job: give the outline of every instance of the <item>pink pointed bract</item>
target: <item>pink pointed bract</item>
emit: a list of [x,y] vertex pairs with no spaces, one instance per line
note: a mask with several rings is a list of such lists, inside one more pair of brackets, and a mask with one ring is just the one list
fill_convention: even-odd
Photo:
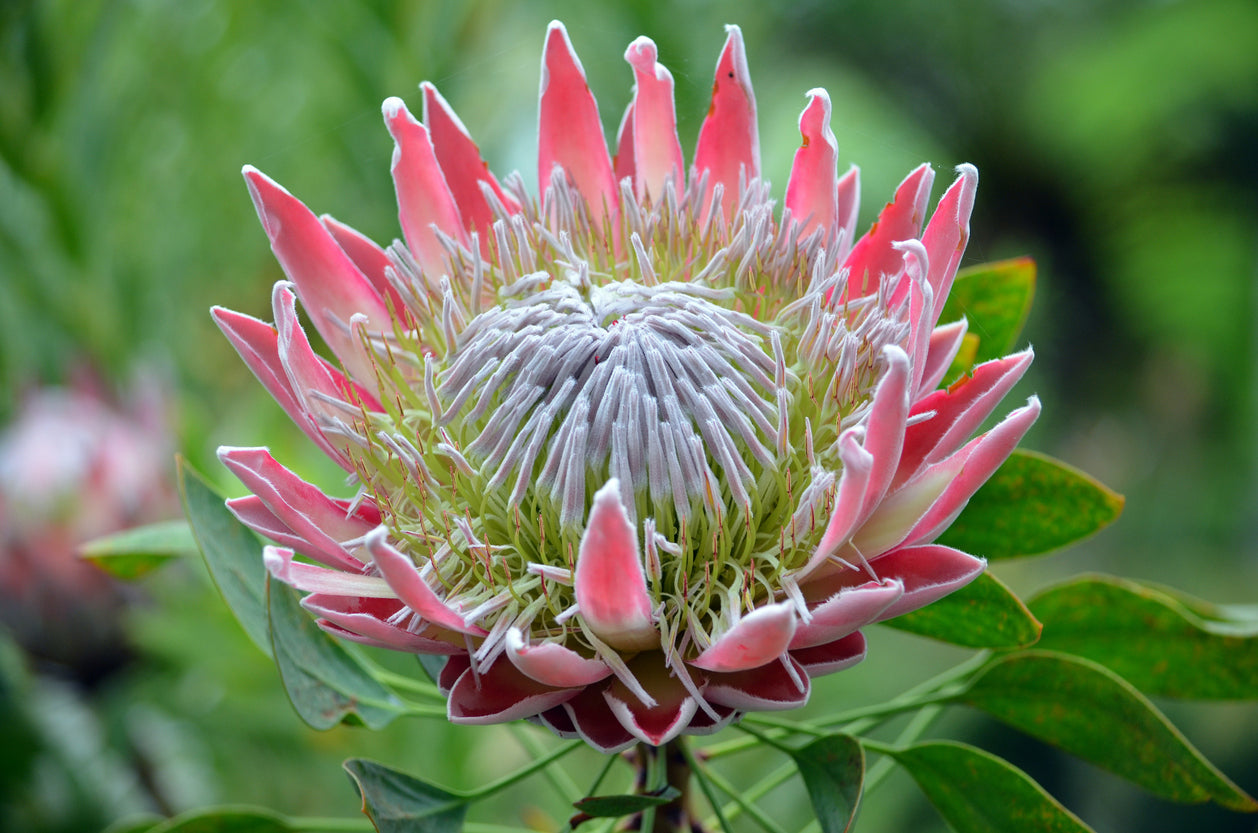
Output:
[[[634,88],[611,155],[580,60],[562,24],[553,23],[543,47],[538,193],[489,171],[466,127],[432,85],[423,84],[423,124],[396,98],[385,102],[402,241],[379,245],[338,221],[316,215],[252,167],[244,171],[266,231],[289,278],[273,292],[276,326],[218,308],[214,316],[247,364],[311,440],[351,474],[352,492],[333,499],[287,470],[263,449],[223,448],[219,455],[255,494],[229,504],[242,521],[277,543],[264,556],[272,575],[306,593],[304,603],[329,633],[362,643],[448,657],[439,681],[454,722],[488,723],[527,718],[605,751],[718,730],[747,711],[794,708],[808,701],[812,677],[850,667],[866,654],[861,627],[920,608],[973,580],[986,566],[978,557],[932,543],[1019,441],[1040,411],[1035,398],[984,434],[974,435],[1030,364],[1030,351],[986,363],[946,390],[938,389],[966,334],[965,321],[939,321],[968,237],[978,173],[964,164],[932,214],[927,210],[934,171],[925,165],[910,173],[867,234],[854,240],[860,177],[854,166],[840,177],[826,91],[810,90],[799,124],[802,139],[780,209],[762,180],[754,94],[741,32],[732,26],[718,62],[711,106],[688,170],[676,134],[672,78],[649,39],[637,38],[626,52]],[[316,356],[295,314],[299,298],[336,357]]]

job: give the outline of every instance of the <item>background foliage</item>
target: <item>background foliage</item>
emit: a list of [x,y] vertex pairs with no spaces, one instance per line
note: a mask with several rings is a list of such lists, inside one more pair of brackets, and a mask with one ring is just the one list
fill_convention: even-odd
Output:
[[[460,113],[495,169],[534,177],[537,66],[546,22],[564,18],[613,132],[632,79],[619,55],[636,34],[650,34],[675,76],[682,147],[693,147],[726,21],[742,24],[757,94],[766,175],[784,185],[807,88],[830,89],[842,162],[862,166],[865,225],[902,176],[924,158],[946,173],[957,162],[974,161],[983,174],[967,264],[1031,254],[1039,264],[1036,301],[1026,333],[1038,356],[1021,393],[1039,392],[1046,414],[1026,444],[1078,465],[1128,497],[1124,522],[1099,537],[1050,560],[1002,562],[993,572],[1023,595],[1065,574],[1094,569],[1166,583],[1225,604],[1252,604],[1258,580],[1258,162],[1258,7],[1246,0],[1183,2],[926,2],[682,3],[472,2],[254,3],[241,0],[12,0],[0,6],[0,416],[12,415],[29,387],[63,381],[85,360],[120,387],[137,365],[162,367],[175,390],[179,443],[200,468],[236,490],[210,457],[218,443],[267,444],[306,477],[331,484],[337,476],[287,423],[211,325],[206,309],[215,302],[268,318],[269,285],[280,276],[237,172],[254,163],[319,211],[330,211],[381,241],[397,235],[380,100],[397,93],[418,110],[417,82],[431,79]],[[381,734],[341,727],[317,735],[294,717],[269,659],[247,640],[191,558],[152,573],[126,621],[133,657],[115,673],[86,685],[69,669],[40,665],[8,648],[0,656],[0,703],[11,717],[0,731],[0,829],[92,831],[132,811],[176,812],[214,802],[263,804],[306,816],[352,814],[358,804],[338,761],[356,755],[435,776],[452,789],[470,789],[529,758],[528,740],[505,729],[454,730],[437,720],[399,719]],[[1217,831],[1252,829],[1252,817],[1163,803],[969,711],[940,728],[1010,758],[1098,830],[1178,830],[1189,822]],[[886,628],[872,632],[869,660],[818,685],[810,714],[880,702],[964,656],[959,650]],[[1245,789],[1258,792],[1258,712],[1251,706],[1158,704]],[[897,774],[862,807],[861,830],[945,829],[905,775]],[[482,809],[513,823],[556,814],[554,798],[528,789],[503,792]],[[803,823],[798,781],[764,798],[788,830]],[[406,657],[380,657],[407,675],[416,671]],[[1031,604],[1038,616],[1054,605],[1051,591]],[[579,752],[573,769],[598,765]]]

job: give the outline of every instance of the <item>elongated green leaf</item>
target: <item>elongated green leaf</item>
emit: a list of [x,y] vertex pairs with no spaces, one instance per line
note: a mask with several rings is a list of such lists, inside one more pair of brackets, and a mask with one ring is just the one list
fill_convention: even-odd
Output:
[[1036,271],[1035,262],[1028,257],[976,265],[958,272],[940,318],[942,322],[956,321],[963,316],[968,320],[968,333],[976,335],[979,340],[975,361],[981,362],[1006,355],[1013,347],[1030,311],[1035,289]]
[[293,591],[281,582],[268,580],[267,587],[274,656],[290,699],[298,713],[307,724],[316,729],[327,729],[353,716],[372,729],[382,728],[401,712],[402,704],[358,663],[337,641],[318,627],[308,612],[301,607]]
[[1017,596],[989,572],[984,572],[968,585],[926,607],[884,622],[887,626],[967,647],[986,648],[1005,648],[1024,647],[1035,643],[1041,633],[1041,625]]
[[130,829],[130,833],[291,833],[296,830],[284,817],[266,809],[259,808],[226,806],[206,808],[191,811],[149,827]]
[[79,556],[92,562],[117,578],[128,580],[137,579],[177,557],[197,554],[199,550],[187,521],[169,521],[128,529],[87,542],[79,550]]
[[1243,626],[1223,624],[1200,617],[1184,601],[1155,588],[1115,577],[1085,576],[1042,592],[1030,604],[1046,626],[1040,648],[1084,657],[1107,667],[1147,694],[1196,699],[1258,699],[1258,622]]
[[1092,830],[1023,772],[1002,759],[974,747],[954,742],[930,742],[891,752],[892,757],[909,772],[930,801],[954,830],[960,833],[1087,833]]
[[270,657],[271,645],[267,621],[266,590],[266,572],[262,558],[262,544],[252,531],[242,525],[227,509],[222,498],[203,478],[181,459],[179,463],[179,482],[185,512],[194,537],[206,561],[211,577],[233,613],[253,642]]
[[679,797],[682,793],[674,787],[668,786],[658,794],[640,794],[597,796],[590,796],[574,803],[573,806],[580,811],[582,821],[592,818],[616,818],[639,812],[649,807],[665,805]]
[[362,759],[350,759],[345,762],[344,767],[358,790],[363,802],[362,810],[380,833],[457,833],[461,829],[467,806],[465,798],[377,763]]
[[1097,532],[1115,520],[1121,512],[1125,499],[1086,474],[1046,455],[1018,449],[971,499],[954,524],[939,537],[939,543],[994,560],[1039,554],[1063,547]]
[[815,815],[824,833],[846,833],[852,829],[859,808],[865,769],[864,752],[857,740],[849,735],[835,733],[811,741],[789,751],[806,786]]
[[1238,811],[1258,811],[1258,804],[1207,761],[1158,710],[1126,681],[1099,665],[1088,660],[1041,650],[1006,656],[987,667],[957,699],[982,710],[1004,722],[1127,779],[1164,798],[1187,803],[1214,802]]

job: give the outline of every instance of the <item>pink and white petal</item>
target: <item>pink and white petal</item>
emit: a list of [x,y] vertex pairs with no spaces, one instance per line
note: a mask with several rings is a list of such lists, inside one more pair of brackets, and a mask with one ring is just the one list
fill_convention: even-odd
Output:
[[451,655],[442,668],[436,680],[438,690],[444,695],[448,696],[458,679],[471,668],[471,660],[469,655],[465,653]]
[[619,207],[618,191],[596,102],[589,88],[583,68],[561,23],[554,21],[549,26],[543,56],[539,97],[539,159],[538,180],[544,190],[556,165],[563,169],[570,182],[587,202],[594,229],[601,229],[606,219],[614,230],[617,226]]
[[284,547],[292,549],[305,555],[309,555],[308,550],[313,548],[309,542],[293,533],[256,495],[251,494],[242,497],[227,499],[225,505],[239,521],[254,531]]
[[390,618],[404,608],[399,600],[339,596],[316,593],[302,598],[301,605],[319,618],[321,627],[330,630],[324,622],[336,627],[338,635],[375,645],[416,654],[447,655],[466,653],[466,646],[434,638],[433,630],[429,629],[416,633],[389,623]]
[[796,151],[785,195],[785,205],[800,224],[800,238],[804,237],[819,226],[824,232],[827,248],[832,246],[838,232],[838,188],[837,167],[838,145],[830,126],[831,114],[831,103],[826,90],[818,88],[808,91],[809,102],[799,118],[799,128],[803,139],[801,147]]
[[467,246],[467,239],[461,214],[438,160],[427,128],[413,117],[399,97],[389,97],[383,104],[382,111],[386,125],[395,142],[391,168],[399,210],[399,219],[405,240],[423,273],[425,282],[431,287],[437,287],[441,276],[449,271],[447,253],[439,238],[438,231]]
[[906,428],[905,445],[893,487],[916,475],[924,466],[941,460],[955,452],[972,435],[1023,375],[1033,359],[1033,350],[1028,350],[981,364],[968,376],[944,390],[937,390],[915,402],[911,410],[911,415],[934,413],[931,417],[910,425]]
[[361,569],[361,564],[356,569],[343,561],[346,554],[342,548],[337,554],[325,552],[286,526],[266,505],[261,498],[251,494],[243,497],[230,499],[225,502],[227,507],[238,520],[256,532],[283,547],[289,548],[335,568],[356,571]]
[[333,498],[332,502],[341,509],[344,518],[355,518],[371,527],[380,525],[383,516],[378,506],[371,500],[356,499],[352,500]]
[[423,96],[423,121],[429,133],[436,157],[467,231],[479,230],[483,242],[488,240],[488,233],[495,218],[482,189],[487,186],[508,212],[515,213],[520,209],[518,203],[503,190],[483,159],[479,149],[461,120],[432,84],[425,82],[420,85]]
[[696,735],[708,735],[720,731],[741,715],[739,711],[727,706],[709,704],[709,708],[715,714],[715,718],[701,707],[691,719],[685,734]]
[[859,166],[852,165],[846,173],[838,179],[836,190],[836,225],[840,239],[837,244],[836,254],[840,262],[845,260],[855,243],[855,231],[858,219],[860,196]]
[[605,686],[593,686],[580,690],[576,696],[561,705],[580,737],[594,749],[607,754],[612,754],[622,751],[637,742],[637,738],[632,734],[613,716],[603,695]]
[[302,592],[355,597],[382,598],[394,598],[395,594],[384,581],[377,577],[331,569],[294,560],[294,554],[291,549],[267,545],[263,550],[263,561],[268,572],[278,580]]
[[[314,624],[330,636],[358,644],[388,650],[411,652],[410,642],[404,641],[395,641],[383,640],[347,629],[327,619],[317,618]],[[404,635],[406,632],[398,632]]]
[[664,184],[671,176],[679,193],[683,185],[684,160],[677,133],[674,103],[674,82],[671,73],[657,61],[656,44],[644,36],[634,40],[626,50],[625,59],[634,69],[636,84],[631,114],[632,150],[634,157],[635,193],[639,200],[649,198],[657,204],[664,193]]
[[[344,419],[345,413],[331,404],[328,400],[338,400],[351,406],[350,411],[357,411],[360,403],[370,411],[381,411],[380,406],[374,394],[330,365],[315,353],[301,324],[296,309],[296,298],[287,283],[278,281],[274,288],[272,301],[278,335],[278,350],[280,362],[289,380],[290,388],[316,426],[322,431],[324,427],[321,421],[327,418]],[[374,381],[374,371],[370,378]]]
[[473,624],[466,623],[460,615],[441,600],[420,574],[411,558],[394,548],[387,539],[387,530],[382,526],[365,536],[365,544],[373,562],[398,597],[420,617],[431,624],[460,633],[475,636],[484,636],[488,632]]
[[797,620],[795,606],[787,601],[756,608],[744,616],[732,627],[715,640],[710,646],[687,664],[707,671],[718,672],[733,672],[757,668],[780,657],[786,650],[795,634]]
[[926,468],[912,480],[890,493],[852,536],[851,546],[865,557],[871,559],[898,546],[910,536],[911,532],[931,510],[959,474],[965,462],[965,457],[960,454]]
[[581,737],[569,715],[561,705],[542,712],[529,719],[550,730],[560,738],[569,740]]
[[447,709],[449,721],[460,724],[481,725],[506,722],[533,716],[560,705],[575,696],[581,689],[555,689],[542,685],[522,674],[508,661],[500,657],[493,665],[476,673],[469,669],[462,674],[450,689]]
[[619,483],[614,477],[595,494],[592,508],[579,547],[573,586],[579,613],[583,621],[598,638],[615,649],[638,650],[659,646],[659,634],[653,622],[653,607],[647,585],[635,529],[631,523],[619,493]]
[[698,704],[686,687],[663,667],[660,654],[653,653],[641,656],[645,660],[631,664],[631,670],[652,696],[656,705],[647,706],[619,680],[612,681],[603,691],[603,696],[612,714],[631,735],[652,746],[661,746],[685,731],[698,710]]
[[906,536],[906,543],[913,544],[933,540],[955,519],[971,497],[1009,456],[1037,418],[1041,409],[1039,398],[1032,396],[1025,407],[1016,410],[985,434],[977,438],[956,454],[966,460],[960,472],[949,484],[947,488]]
[[587,658],[559,643],[553,642],[527,646],[519,629],[513,628],[506,635],[507,656],[520,672],[534,680],[545,685],[559,687],[587,686],[607,678],[613,671],[600,659]]
[[661,746],[675,738],[687,729],[698,708],[696,702],[690,696],[684,697],[674,708],[661,705],[647,709],[633,695],[623,700],[613,695],[610,689],[605,689],[603,693],[612,714],[626,730],[640,741],[655,746]]
[[910,397],[914,396],[921,386],[935,318],[933,311],[934,297],[926,277],[928,266],[925,248],[918,239],[897,242],[895,247],[903,252],[905,267],[903,284],[907,290],[910,331],[907,344],[905,348],[910,358],[911,375],[908,390]]
[[887,492],[899,464],[904,439],[905,427],[910,407],[910,359],[899,346],[889,345],[882,350],[886,369],[875,390],[868,417],[865,421],[867,427],[863,447],[873,460],[861,510],[861,515],[868,515]]
[[634,177],[635,171],[635,162],[633,117],[634,105],[631,100],[625,111],[617,131],[617,149],[613,159],[614,177],[618,183],[625,179]]
[[219,448],[218,457],[266,506],[283,525],[309,545],[302,551],[330,567],[355,572],[363,570],[363,563],[342,546],[342,541],[359,539],[374,527],[356,517],[347,517],[342,506],[313,485],[303,480],[276,461],[265,448],[224,447]]
[[756,106],[741,30],[736,25],[726,25],[728,37],[717,63],[710,107],[699,133],[693,167],[699,176],[708,171],[708,191],[704,196],[705,207],[709,201],[713,186],[720,182],[724,187],[723,207],[728,218],[738,205],[740,177],[748,183],[760,176],[760,153]]
[[345,326],[356,313],[365,316],[369,330],[377,332],[391,329],[390,317],[381,295],[315,215],[285,189],[251,166],[245,166],[243,173],[256,209],[277,258],[296,289],[317,330],[354,377],[366,381],[374,380],[370,362],[358,339]]
[[855,245],[844,264],[850,271],[846,293],[848,298],[865,297],[876,290],[883,275],[894,275],[902,268],[903,255],[892,245],[899,241],[916,238],[920,232],[934,175],[929,164],[923,164],[909,174],[897,189],[892,201],[886,205],[870,229]]
[[931,333],[921,381],[917,390],[913,395],[914,400],[919,400],[936,389],[943,380],[960,350],[968,329],[968,322],[964,318],[956,322],[937,327]]
[[[929,281],[936,298],[947,298],[969,238],[969,220],[972,212],[978,181],[978,170],[971,164],[963,164],[957,167],[958,177],[940,200],[921,237],[930,259]],[[939,311],[937,311],[930,325],[937,323]]]
[[820,645],[792,651],[792,656],[804,669],[811,678],[837,672],[852,667],[864,659],[866,652],[866,639],[859,631],[837,640]]
[[344,453],[333,446],[315,424],[301,399],[294,393],[279,354],[278,333],[273,326],[250,316],[220,307],[214,307],[211,311],[213,319],[253,373],[297,426],[330,458],[349,471],[352,467]]
[[387,278],[386,269],[391,268],[392,264],[384,250],[367,236],[327,214],[319,216],[320,221],[340,246],[386,302],[396,311],[404,310],[404,305],[397,291]]
[[703,695],[710,703],[729,707],[742,711],[786,710],[806,705],[810,692],[809,675],[799,662],[788,655],[780,661],[747,671],[711,675]]
[[839,640],[875,620],[885,610],[904,594],[904,584],[895,578],[871,581],[854,587],[845,587],[820,604],[810,610],[811,617],[808,622],[799,625],[789,647],[793,653],[806,648],[810,648]]
[[863,519],[863,509],[875,461],[874,457],[860,445],[856,431],[849,429],[839,438],[839,458],[843,464],[832,513],[822,538],[816,550],[804,567],[797,571],[796,578],[801,583],[816,571],[845,544]]
[[903,581],[905,593],[878,616],[876,621],[884,621],[920,608],[964,586],[981,574],[987,565],[985,560],[945,546],[931,545],[903,547],[880,556],[873,565],[884,578],[893,578]]

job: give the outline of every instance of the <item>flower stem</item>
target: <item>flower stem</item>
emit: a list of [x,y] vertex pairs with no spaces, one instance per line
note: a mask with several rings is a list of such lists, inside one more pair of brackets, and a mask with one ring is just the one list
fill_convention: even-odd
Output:
[[[580,789],[568,774],[560,767],[547,766],[543,771],[544,776],[565,803],[571,803],[579,799],[582,795]],[[533,727],[512,723],[509,727],[516,739],[533,758],[544,754],[545,746],[541,740],[533,734]]]
[[444,703],[446,699],[434,685],[425,681],[412,678],[392,672],[374,664],[369,667],[370,674],[379,682],[387,686],[406,691],[426,698]]
[[[688,770],[693,772],[695,779],[713,811],[716,821],[723,833],[732,833],[730,826],[714,793],[709,782],[709,773],[701,762],[696,760],[691,749],[682,743],[678,749],[684,757]],[[701,822],[691,813],[690,830],[696,833],[703,833],[710,828],[710,822],[706,821]]]
[[[896,739],[895,746],[900,747],[911,744],[920,738],[942,713],[942,707],[935,706],[924,709],[913,718]],[[868,749],[881,752],[883,756],[876,764],[868,769],[863,788],[864,795],[868,795],[889,775],[894,765],[894,760],[886,754],[886,750],[877,750],[865,743]]]
[[476,790],[465,793],[462,796],[470,801],[478,800],[494,794],[526,778],[536,772],[543,769],[578,748],[584,747],[586,742],[579,740],[574,740],[557,748],[547,755],[536,760],[530,764],[513,773]]
[[737,788],[712,768],[704,768],[702,775],[729,797],[740,810],[752,818],[767,833],[785,833],[783,828],[766,815],[754,802],[747,800]]
[[[864,720],[842,729],[849,734],[867,730],[880,723],[882,719],[924,707],[946,703],[954,696],[954,692],[940,692],[922,696],[905,696],[892,701],[830,715],[815,723],[802,723],[760,715],[747,715],[738,727],[754,737],[738,738],[704,748],[704,757],[710,760],[750,748],[762,743],[770,743],[790,733],[824,736],[834,732],[832,726]],[[770,727],[768,732],[755,731],[750,726],[757,725]]]
[[310,817],[308,818],[289,818],[285,820],[288,827],[301,833],[359,833],[359,831],[374,831],[375,827],[368,818],[324,818]]
[[[990,657],[990,651],[980,651],[973,657],[927,680],[884,705],[890,707],[912,700],[917,700],[924,703],[931,698],[922,695],[939,692],[946,686],[959,681],[984,665]],[[848,734],[858,734],[869,730],[881,722],[866,714],[855,722],[843,727]],[[833,725],[845,723],[852,720],[851,712],[829,716],[817,722],[822,725]],[[947,696],[940,696],[944,700],[949,699],[956,692],[949,692]]]
[[753,804],[776,787],[795,775],[797,771],[794,761],[788,761],[755,784],[741,792],[742,802],[732,802],[722,807],[710,798],[716,817],[721,823],[723,830],[729,831],[728,821],[737,818],[742,811],[741,803]]

